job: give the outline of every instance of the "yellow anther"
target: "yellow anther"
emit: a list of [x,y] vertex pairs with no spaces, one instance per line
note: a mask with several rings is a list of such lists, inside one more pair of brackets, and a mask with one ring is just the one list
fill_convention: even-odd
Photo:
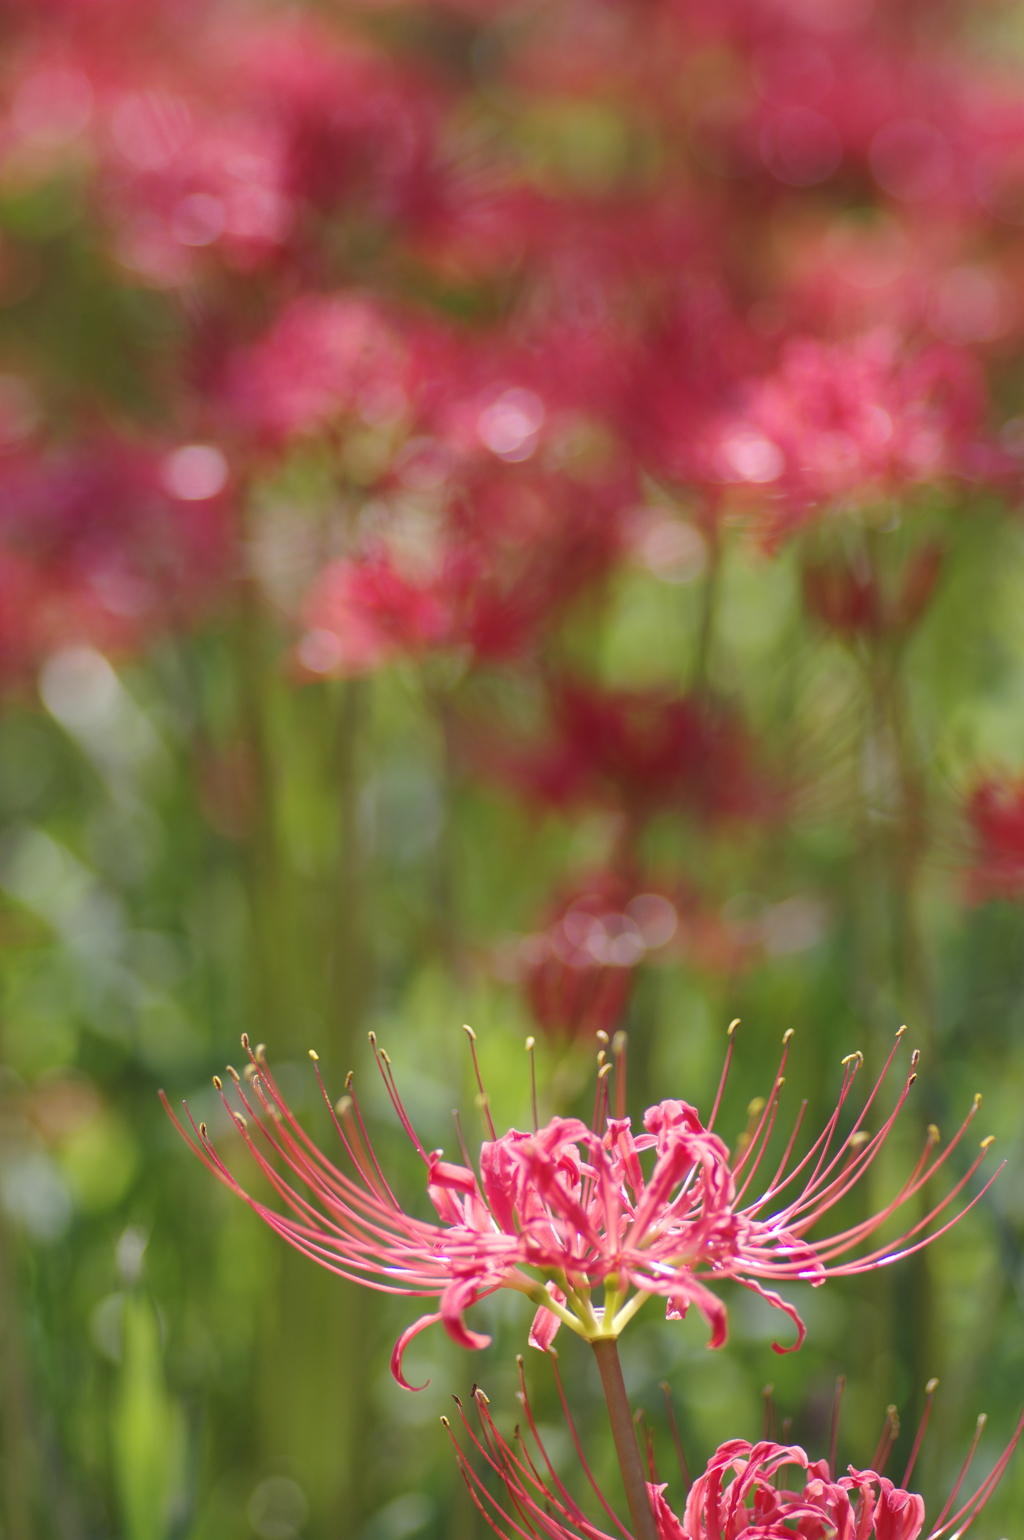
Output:
[[476,1041],[476,1035],[474,1030],[467,1024],[463,1024],[463,1030],[472,1041]]
[[938,1143],[941,1137],[939,1127],[933,1123],[929,1125],[927,1131],[928,1139],[930,1143]]
[[860,1148],[869,1141],[870,1137],[869,1133],[864,1130],[858,1130],[849,1137],[848,1144],[851,1149],[856,1149]]
[[255,1049],[255,1056],[258,1062],[262,1064],[266,1062],[266,1045],[260,1042]]
[[250,1039],[247,1032],[243,1032],[241,1035],[241,1043],[244,1049],[248,1052]]
[[205,1139],[207,1136],[207,1126],[205,1122],[201,1122],[199,1126],[199,1131],[201,1138]]
[[339,1116],[344,1117],[349,1111],[352,1105],[352,1101],[350,1097],[346,1096],[342,1096],[338,1100],[335,1106],[335,1110]]
[[527,1036],[525,1043],[525,1048],[527,1052],[532,1052],[535,1046],[535,1038],[532,1036]]
[[981,1141],[980,1146],[981,1150],[987,1150],[995,1141],[995,1136],[991,1135]]
[[982,1093],[976,1093],[974,1097],[974,1104],[975,1108],[979,1108],[982,1103]]
[[229,1073],[236,1083],[240,1083],[240,1077],[238,1073],[232,1065],[228,1064],[226,1067],[228,1073]]
[[732,1036],[736,1028],[740,1024],[741,1018],[737,1018],[732,1021],[727,1029],[727,1036]]
[[449,1420],[446,1416],[442,1415],[441,1414],[440,1420],[441,1424],[447,1429],[451,1428]]
[[220,1092],[223,1088],[223,1084],[220,1076],[214,1075],[212,1078],[213,1086]]
[[794,1029],[789,1027],[784,1034],[782,1041],[784,1046],[790,1041],[794,1034]]
[[907,1030],[906,1024],[902,1024],[895,1035],[898,1040]]
[[926,1395],[933,1395],[937,1389],[939,1384],[938,1378],[932,1378],[926,1383],[925,1390]]
[[766,1100],[762,1097],[756,1097],[748,1104],[748,1117],[754,1117],[759,1116],[763,1111],[766,1105]]
[[919,1064],[921,1053],[920,1049],[916,1049],[912,1052],[911,1059],[911,1067],[914,1068]]
[[602,1064],[598,1071],[597,1076],[598,1080],[602,1079],[612,1072],[613,1068],[613,1064],[610,1062]]
[[391,1061],[387,1051],[382,1048],[380,1051],[381,1057],[386,1065],[390,1067]]
[[845,1066],[856,1060],[863,1061],[864,1056],[862,1051],[857,1050],[844,1057],[841,1061],[841,1065]]
[[367,1035],[369,1044],[375,1048],[377,1039],[376,1034],[373,1030],[369,1030]]
[[308,1052],[310,1057],[314,1062],[318,1062],[319,1056],[316,1050],[310,1049]]
[[354,1071],[352,1070],[347,1072],[344,1083],[347,1091],[351,1087],[354,1076]]
[[609,1043],[609,1036],[607,1032],[602,1029],[598,1029],[595,1034],[598,1041],[606,1048]]
[[244,1116],[239,1113],[235,1113],[234,1118],[236,1125],[239,1129],[244,1131],[247,1127],[247,1122]]

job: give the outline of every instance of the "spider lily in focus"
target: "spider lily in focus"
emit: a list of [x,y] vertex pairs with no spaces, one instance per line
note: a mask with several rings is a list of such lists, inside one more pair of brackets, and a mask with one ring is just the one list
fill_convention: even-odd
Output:
[[[405,1211],[376,1157],[348,1076],[348,1093],[334,1108],[317,1073],[347,1164],[336,1167],[313,1143],[285,1102],[262,1047],[250,1051],[244,1079],[231,1069],[238,1106],[232,1105],[219,1078],[214,1083],[259,1169],[284,1205],[278,1211],[248,1193],[221,1159],[203,1123],[187,1131],[163,1102],[179,1131],[209,1169],[295,1248],[335,1273],[378,1290],[432,1300],[436,1307],[408,1326],[393,1349],[392,1371],[403,1386],[402,1355],[410,1339],[437,1322],[464,1348],[483,1348],[491,1340],[466,1325],[466,1309],[501,1287],[523,1292],[537,1307],[529,1341],[545,1350],[563,1324],[598,1348],[608,1347],[650,1295],[665,1299],[667,1317],[680,1318],[694,1304],[710,1324],[712,1348],[727,1340],[727,1309],[708,1284],[732,1278],[788,1315],[796,1327],[795,1349],[805,1336],[799,1314],[766,1282],[796,1280],[820,1284],[829,1276],[863,1272],[906,1257],[943,1233],[978,1201],[988,1184],[959,1210],[949,1210],[970,1182],[992,1140],[988,1140],[945,1196],[890,1243],[864,1247],[886,1221],[914,1198],[962,1140],[978,1109],[978,1097],[946,1150],[936,1155],[937,1130],[930,1129],[923,1151],[899,1191],[879,1212],[830,1236],[807,1239],[826,1213],[852,1190],[880,1152],[916,1077],[917,1052],[892,1112],[870,1134],[864,1124],[895,1057],[904,1028],[847,1135],[837,1131],[864,1057],[847,1057],[837,1106],[803,1157],[793,1158],[805,1103],[767,1185],[754,1197],[751,1190],[774,1132],[791,1033],[767,1100],[754,1104],[751,1128],[735,1159],[713,1129],[733,1051],[731,1027],[729,1051],[708,1125],[687,1102],[667,1099],[648,1109],[636,1136],[625,1113],[624,1038],[616,1040],[611,1061],[601,1051],[593,1124],[558,1115],[530,1133],[512,1129],[498,1138],[477,1067],[481,1098],[491,1137],[481,1144],[477,1172],[464,1145],[460,1164],[424,1147],[401,1101],[388,1056],[370,1039],[394,1109],[423,1164],[436,1221],[422,1220]],[[610,1076],[618,1068],[614,1110],[610,1107]]]
[[[848,1468],[848,1474],[837,1478],[835,1449],[838,1415],[838,1394],[830,1458],[812,1461],[800,1445],[781,1445],[766,1438],[754,1444],[738,1438],[722,1444],[691,1486],[680,1451],[681,1472],[688,1491],[680,1518],[664,1497],[667,1483],[658,1482],[649,1437],[647,1490],[656,1540],[872,1540],[959,1540],[985,1505],[1001,1479],[1024,1429],[1023,1413],[1005,1450],[968,1498],[962,1494],[987,1418],[980,1417],[966,1458],[943,1507],[928,1529],[923,1498],[907,1489],[922,1442],[937,1381],[927,1386],[925,1410],[900,1486],[883,1474],[900,1425],[891,1407],[870,1469]],[[564,1414],[585,1478],[612,1527],[608,1531],[593,1523],[558,1476],[539,1433],[526,1390],[521,1358],[518,1366],[526,1428],[516,1427],[512,1444],[497,1430],[485,1394],[477,1388],[473,1394],[481,1429],[475,1433],[458,1398],[456,1404],[471,1456],[454,1435],[448,1418],[442,1418],[474,1504],[494,1533],[508,1540],[634,1540],[632,1532],[620,1523],[587,1463],[555,1363],[555,1375]],[[494,1497],[486,1476],[496,1477],[505,1497]]]

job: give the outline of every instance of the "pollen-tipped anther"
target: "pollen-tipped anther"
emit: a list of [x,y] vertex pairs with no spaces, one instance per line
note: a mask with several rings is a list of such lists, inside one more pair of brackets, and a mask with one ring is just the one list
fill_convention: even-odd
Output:
[[898,1029],[895,1035],[898,1040],[908,1029],[906,1024],[902,1024]]
[[255,1057],[258,1063],[262,1065],[266,1063],[266,1045],[260,1042],[255,1049]]
[[911,1067],[916,1068],[920,1061],[921,1052],[918,1048],[912,1051],[911,1060]]
[[730,1024],[727,1029],[727,1036],[732,1037],[741,1020],[740,1018],[735,1018]]
[[243,1032],[241,1035],[241,1045],[248,1053],[250,1041],[249,1036],[247,1032]]
[[373,1030],[369,1030],[367,1034],[369,1045],[370,1043],[371,1048],[375,1048],[377,1040],[376,1034]]
[[227,1071],[236,1084],[240,1084],[240,1077],[236,1069],[231,1065],[229,1064],[225,1066]]
[[595,1034],[597,1040],[603,1047],[607,1047],[610,1041],[608,1033],[602,1029],[598,1029]]
[[863,1051],[857,1050],[845,1056],[840,1062],[843,1067],[855,1061],[863,1062],[864,1056]]
[[535,1038],[532,1036],[527,1036],[525,1043],[525,1050],[528,1052],[532,1052],[535,1047]]
[[465,1032],[471,1041],[476,1041],[476,1032],[467,1024],[463,1024],[462,1030]]
[[936,1143],[940,1142],[941,1135],[938,1126],[933,1123],[928,1125],[927,1136],[930,1143]]
[[995,1135],[989,1135],[980,1142],[980,1148],[983,1150],[988,1150],[995,1141]]
[[215,1074],[212,1078],[212,1083],[219,1093],[223,1088],[223,1083],[221,1077]]
[[782,1042],[784,1046],[791,1040],[794,1034],[794,1028],[788,1028],[783,1036]]
[[974,1105],[977,1109],[982,1103],[982,1093],[975,1093],[974,1099]]
[[308,1052],[310,1059],[315,1062],[319,1062],[319,1056],[316,1050],[310,1049]]
[[937,1389],[939,1384],[939,1379],[934,1377],[926,1383],[925,1390],[925,1395],[933,1395]]

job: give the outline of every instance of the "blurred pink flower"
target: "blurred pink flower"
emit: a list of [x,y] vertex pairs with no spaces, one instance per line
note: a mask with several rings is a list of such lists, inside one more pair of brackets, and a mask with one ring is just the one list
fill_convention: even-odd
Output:
[[770,810],[779,798],[763,766],[757,764],[751,739],[742,723],[730,709],[704,695],[677,696],[664,691],[607,690],[578,678],[555,679],[550,686],[550,730],[537,748],[485,751],[493,772],[536,801],[559,808],[591,803],[621,809],[634,824],[668,809],[684,810],[699,818],[750,816]]
[[6,675],[34,668],[47,653],[63,646],[86,643],[114,651],[135,647],[157,633],[195,623],[232,574],[234,530],[230,471],[225,457],[215,445],[155,446],[96,433],[87,444],[51,449],[31,446],[0,460],[0,586],[5,590],[6,638],[0,643]]
[[969,892],[976,901],[992,898],[1017,899],[1024,893],[1024,782],[991,778],[976,787],[967,801],[966,813],[974,835],[976,848],[975,859],[969,874]]

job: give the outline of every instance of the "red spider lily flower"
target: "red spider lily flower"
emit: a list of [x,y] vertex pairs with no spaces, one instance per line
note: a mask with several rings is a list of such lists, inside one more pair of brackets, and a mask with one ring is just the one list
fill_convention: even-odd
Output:
[[927,542],[911,556],[892,591],[882,582],[876,572],[859,570],[854,562],[833,559],[805,564],[803,575],[804,600],[808,611],[829,629],[846,639],[904,636],[921,618],[938,582],[943,562],[943,551],[937,542]]
[[893,333],[880,329],[850,343],[827,345],[810,338],[791,338],[784,346],[777,369],[746,391],[746,404],[740,411],[724,416],[711,439],[713,472],[721,483],[769,489],[774,506],[768,515],[772,532],[783,533],[826,507],[875,502],[909,488],[970,473],[984,413],[984,394],[977,362],[966,350],[939,343],[909,357]]
[[[931,1381],[923,1419],[900,1487],[883,1474],[899,1424],[891,1408],[875,1460],[880,1469],[848,1467],[848,1475],[836,1477],[834,1446],[830,1459],[811,1460],[801,1446],[733,1439],[721,1445],[692,1486],[682,1466],[688,1493],[681,1519],[665,1500],[666,1483],[658,1482],[648,1440],[650,1479],[647,1487],[658,1540],[870,1540],[958,1540],[982,1510],[1001,1479],[1024,1430],[1024,1413],[1001,1456],[971,1495],[962,1500],[962,1491],[987,1418],[980,1416],[966,1460],[943,1507],[927,1531],[924,1499],[905,1488],[916,1462],[937,1381]],[[527,1429],[517,1428],[513,1446],[494,1424],[486,1395],[477,1388],[473,1393],[482,1431],[475,1433],[457,1397],[459,1416],[476,1464],[452,1433],[448,1418],[442,1418],[473,1501],[494,1534],[531,1540],[632,1540],[597,1484],[585,1457],[555,1363],[555,1375],[563,1411],[586,1480],[613,1527],[614,1534],[593,1523],[556,1473],[534,1420],[520,1361],[521,1402]],[[488,1472],[504,1487],[505,1500],[494,1496],[485,1478]]]
[[548,1034],[581,1039],[603,1032],[611,1036],[621,1019],[629,996],[633,968],[651,951],[665,945],[678,929],[678,914],[671,901],[658,893],[640,892],[612,872],[595,872],[556,905],[544,929],[519,941],[513,961],[514,975],[522,979],[531,1010],[539,1027]]
[[[314,673],[343,675],[368,672],[401,658],[417,659],[437,650],[460,651],[486,663],[523,656],[552,628],[579,591],[606,572],[617,551],[619,515],[627,502],[622,485],[584,486],[557,472],[542,476],[514,468],[492,467],[464,478],[451,488],[451,505],[438,515],[427,552],[404,553],[382,538],[373,550],[328,564],[311,587],[302,610],[307,631],[299,645],[299,660]],[[445,478],[448,458],[440,444],[421,441],[417,453],[431,462],[430,474]]]
[[576,679],[565,679],[552,688],[550,739],[531,752],[505,754],[494,768],[536,800],[558,807],[592,803],[620,808],[635,823],[666,809],[683,808],[702,818],[751,815],[771,800],[761,778],[755,777],[750,740],[741,722],[723,707],[700,696],[672,696],[656,691],[605,690]]
[[979,1097],[946,1150],[936,1156],[937,1130],[931,1129],[918,1161],[897,1194],[880,1212],[829,1237],[807,1239],[822,1217],[847,1194],[875,1161],[917,1076],[912,1069],[889,1116],[869,1135],[864,1125],[898,1049],[902,1028],[885,1067],[845,1139],[836,1133],[862,1062],[860,1053],[847,1057],[838,1105],[805,1156],[792,1163],[801,1110],[771,1181],[758,1198],[747,1196],[774,1131],[791,1032],[771,1090],[736,1160],[713,1128],[722,1086],[707,1127],[685,1101],[666,1100],[646,1111],[643,1133],[635,1137],[617,1094],[616,1116],[609,1116],[608,1079],[612,1069],[602,1052],[593,1126],[558,1115],[531,1133],[513,1129],[498,1138],[480,1085],[491,1136],[480,1148],[479,1171],[426,1150],[404,1109],[387,1056],[370,1038],[395,1111],[423,1164],[437,1221],[420,1220],[402,1209],[373,1151],[356,1100],[350,1094],[331,1112],[349,1169],[336,1168],[312,1143],[281,1095],[262,1049],[249,1053],[248,1085],[232,1071],[242,1114],[230,1105],[219,1078],[214,1082],[258,1167],[285,1206],[282,1213],[248,1194],[218,1154],[203,1124],[189,1135],[163,1102],[179,1131],[208,1168],[294,1247],[337,1274],[381,1291],[432,1299],[438,1306],[401,1333],[391,1366],[402,1384],[401,1356],[412,1337],[439,1321],[456,1343],[480,1349],[491,1340],[466,1326],[465,1311],[500,1287],[524,1293],[538,1306],[530,1342],[545,1349],[563,1324],[589,1342],[615,1339],[650,1295],[665,1299],[667,1317],[680,1319],[694,1304],[710,1324],[713,1348],[727,1340],[727,1310],[708,1284],[732,1278],[790,1316],[802,1343],[805,1329],[796,1310],[765,1283],[799,1279],[819,1284],[829,1276],[864,1272],[908,1256],[944,1232],[983,1195],[944,1217],[982,1162],[991,1138],[946,1195],[894,1241],[860,1251],[892,1215],[913,1199],[959,1144],[976,1114]]
[[131,648],[164,631],[184,627],[199,617],[230,576],[233,539],[230,475],[227,459],[215,445],[158,446],[127,441],[108,433],[85,444],[59,449],[29,446],[0,462],[0,578],[5,616],[0,625],[0,673],[7,681],[35,668],[46,655],[62,647],[87,643],[113,652]]
[[412,328],[362,293],[342,293],[326,295],[301,295],[285,306],[263,337],[228,357],[220,390],[224,410],[235,425],[275,445],[335,428],[354,414],[363,424],[396,422],[407,409],[414,353]]
[[969,892],[975,900],[994,898],[1014,899],[1024,894],[1024,781],[1002,783],[993,779],[985,781],[974,790],[967,805],[967,815],[975,836],[977,851],[975,862],[969,877]]

